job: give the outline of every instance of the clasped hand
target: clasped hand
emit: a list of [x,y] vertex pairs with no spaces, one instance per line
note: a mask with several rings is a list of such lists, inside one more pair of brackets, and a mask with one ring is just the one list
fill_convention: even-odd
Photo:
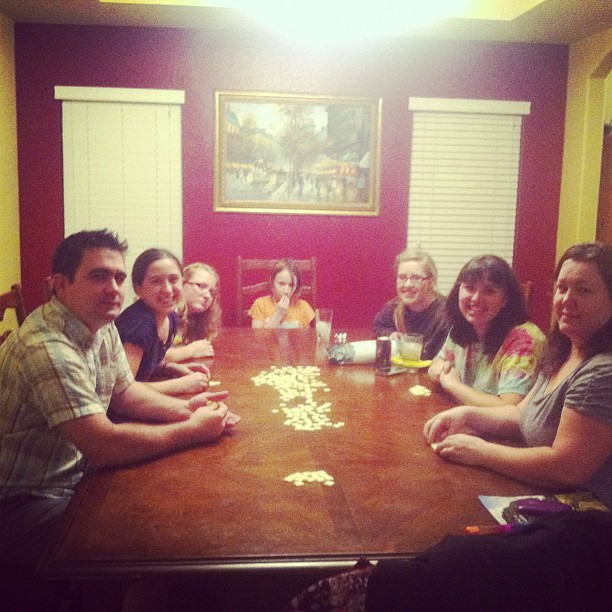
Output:
[[205,339],[197,340],[192,342],[188,345],[192,351],[192,358],[201,358],[210,357],[214,356],[214,350],[213,346],[209,340]]
[[432,366],[429,371],[429,375],[433,380],[437,380],[444,389],[450,391],[456,384],[462,382],[460,374],[457,368],[449,361],[446,360]]
[[226,399],[229,395],[228,391],[218,391],[214,392],[204,392],[195,396],[188,401],[188,406],[196,418],[209,418],[213,416],[220,419],[224,431],[231,429],[237,425],[241,420],[240,416],[230,411],[227,406],[222,400]]
[[438,455],[448,460],[467,465],[479,465],[487,442],[474,434],[478,433],[470,427],[467,420],[469,412],[469,406],[461,406],[441,412],[426,422],[424,428],[424,435],[427,441],[435,450]]

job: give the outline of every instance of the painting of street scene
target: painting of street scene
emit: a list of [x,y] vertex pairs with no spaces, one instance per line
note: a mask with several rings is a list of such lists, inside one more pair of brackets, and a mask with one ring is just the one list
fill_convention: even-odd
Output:
[[217,92],[216,106],[215,209],[221,211],[319,214],[378,215],[380,101],[351,98]]

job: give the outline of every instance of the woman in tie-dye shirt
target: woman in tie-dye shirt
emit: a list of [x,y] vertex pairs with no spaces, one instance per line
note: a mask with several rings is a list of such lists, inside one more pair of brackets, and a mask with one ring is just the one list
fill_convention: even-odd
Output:
[[447,299],[447,313],[452,326],[445,344],[430,366],[429,375],[458,401],[465,404],[484,406],[499,404],[517,404],[529,391],[535,382],[538,357],[545,337],[537,326],[529,321],[522,290],[509,265],[502,258],[492,255],[483,255],[470,260],[461,271]]

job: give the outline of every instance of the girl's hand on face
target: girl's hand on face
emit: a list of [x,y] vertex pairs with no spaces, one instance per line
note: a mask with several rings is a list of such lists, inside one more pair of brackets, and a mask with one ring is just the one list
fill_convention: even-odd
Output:
[[281,319],[285,316],[288,310],[290,302],[290,298],[286,295],[283,295],[277,303],[276,302],[275,309],[276,313]]

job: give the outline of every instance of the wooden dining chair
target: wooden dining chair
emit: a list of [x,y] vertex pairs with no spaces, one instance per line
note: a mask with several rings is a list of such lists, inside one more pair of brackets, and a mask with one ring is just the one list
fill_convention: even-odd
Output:
[[53,291],[54,287],[53,282],[53,276],[48,276],[43,279],[43,294],[45,302],[50,301],[53,295]]
[[[249,324],[248,312],[255,298],[268,294],[270,285],[270,272],[279,259],[249,259],[238,256],[237,261],[237,271],[236,320],[238,326],[244,326]],[[316,308],[317,283],[316,274],[316,256],[309,259],[292,259],[302,274],[302,286],[301,297],[307,300],[313,308]]]
[[[18,326],[22,324],[27,316],[20,284],[17,283],[11,286],[11,290],[0,295],[0,321],[4,321],[4,316],[7,309],[14,309]],[[10,333],[10,330],[6,330],[0,337],[0,344],[7,338]]]
[[532,295],[534,285],[533,281],[527,281],[522,283],[521,284],[521,288],[523,292],[524,297],[527,308],[529,308],[530,302]]

